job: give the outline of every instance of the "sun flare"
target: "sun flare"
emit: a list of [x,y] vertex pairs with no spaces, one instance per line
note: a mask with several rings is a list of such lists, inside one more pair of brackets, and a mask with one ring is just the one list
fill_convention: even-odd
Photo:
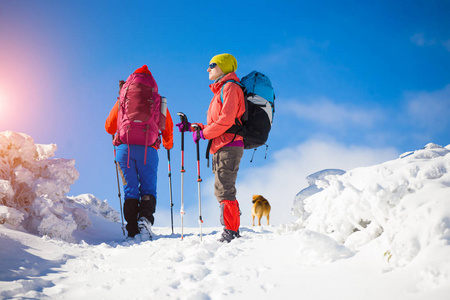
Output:
[[5,109],[4,102],[5,101],[4,96],[1,90],[0,91],[0,116],[4,115],[2,113],[2,111]]
[[[0,89],[0,122],[4,125],[6,124],[7,120],[9,120],[8,114],[7,109],[8,111],[8,106],[6,102],[7,100],[7,98],[4,90]],[[0,131],[2,131],[1,128]]]

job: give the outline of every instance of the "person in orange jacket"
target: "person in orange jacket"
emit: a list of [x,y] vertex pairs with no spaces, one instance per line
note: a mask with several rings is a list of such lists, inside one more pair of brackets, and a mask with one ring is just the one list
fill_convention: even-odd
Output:
[[[116,160],[119,166],[122,178],[124,191],[124,216],[127,223],[126,227],[128,234],[128,238],[133,238],[139,233],[142,240],[146,240],[151,239],[151,227],[154,223],[154,215],[156,208],[156,202],[157,172],[159,160],[157,151],[160,147],[160,138],[152,145],[147,146],[143,145],[127,144],[116,142]],[[115,141],[119,140],[117,136],[119,108],[119,97],[105,121],[105,128],[108,133],[113,135],[116,134]],[[173,148],[173,122],[168,109],[166,111],[165,127],[160,133],[162,136],[162,142],[165,149],[169,149]],[[138,69],[133,73],[140,73],[151,74],[146,65]],[[119,88],[122,89],[123,82]]]
[[[240,162],[243,155],[244,145],[242,136],[226,132],[242,116],[245,111],[244,93],[238,84],[229,81],[229,80],[240,81],[235,72],[237,68],[237,61],[233,55],[225,53],[214,56],[211,60],[207,71],[209,74],[209,79],[215,81],[209,86],[214,95],[209,106],[207,114],[207,124],[195,123],[202,129],[198,132],[194,131],[193,134],[194,143],[201,139],[209,139],[211,144],[210,151],[213,155],[212,164],[212,169],[215,176],[214,190],[221,209],[220,221],[224,228],[220,241],[225,242],[229,242],[234,238],[239,237],[240,215],[239,203],[236,199],[236,189],[235,185]],[[194,130],[190,128],[190,125],[186,126],[179,122],[177,125],[180,131]]]

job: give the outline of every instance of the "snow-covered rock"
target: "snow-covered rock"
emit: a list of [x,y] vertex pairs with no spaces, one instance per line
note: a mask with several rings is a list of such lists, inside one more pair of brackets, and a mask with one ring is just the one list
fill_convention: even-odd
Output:
[[345,173],[345,171],[338,169],[324,169],[326,170],[319,171],[308,176],[306,178],[309,186],[301,191],[295,196],[292,211],[293,215],[299,218],[307,218],[302,214],[305,212],[304,208],[304,200],[316,193],[322,191],[325,187],[329,186],[328,176],[341,175]]
[[[317,174],[326,174],[326,171],[315,173],[309,177],[309,188],[300,192],[296,197],[293,209],[296,216],[298,215],[297,228],[304,228],[326,234],[337,241],[354,250],[382,235],[387,244],[384,254],[391,267],[404,266],[426,248],[439,243],[449,243],[450,232],[450,148],[428,143],[423,149],[403,154],[397,159],[373,166],[355,169],[341,175],[318,176]],[[313,189],[312,193],[307,189]]]
[[70,186],[78,179],[79,174],[75,167],[75,161],[71,159],[60,159],[52,158],[57,148],[55,144],[45,145],[35,144],[32,138],[25,134],[10,131],[0,132],[0,224],[7,224],[13,228],[27,231],[35,234],[44,235],[69,241],[73,240],[72,234],[74,230],[88,228],[91,222],[86,212],[89,211],[107,218],[115,222],[119,220],[118,213],[105,202],[100,201],[92,195],[81,195],[77,197],[67,197],[66,195],[70,190]]

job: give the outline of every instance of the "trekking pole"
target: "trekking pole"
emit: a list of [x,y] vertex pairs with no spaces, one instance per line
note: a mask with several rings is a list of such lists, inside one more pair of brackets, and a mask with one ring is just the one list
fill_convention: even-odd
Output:
[[[121,195],[119,179],[118,168],[118,164],[116,160],[116,149],[114,145],[114,163],[116,168],[116,172],[118,189],[118,195],[120,207],[121,215],[122,229],[124,236],[126,235],[124,223],[123,212],[121,200]],[[114,142],[114,135],[112,135],[113,140]]]
[[174,234],[173,225],[173,210],[172,193],[172,188],[171,171],[170,155],[170,151],[171,150],[167,149],[168,163],[168,169],[169,185],[170,199],[171,217],[171,224],[172,234]]
[[[181,133],[181,207],[180,211],[181,217],[181,239],[182,241],[184,236],[183,233],[183,221],[185,212],[184,209],[184,194],[183,190],[184,186],[184,175],[185,171],[184,166],[184,129]],[[185,125],[187,125],[187,118],[185,114],[181,112],[176,113],[180,116],[180,118],[181,122]]]
[[[200,239],[202,242],[202,224],[203,222],[201,212],[201,195],[200,184],[202,181],[200,174],[200,160],[199,141],[198,139],[196,143],[197,157],[197,166],[198,180],[197,178],[198,186],[198,191],[199,211],[199,217],[200,235]],[[200,133],[200,128],[198,125],[194,124],[192,126],[196,129],[198,136]]]

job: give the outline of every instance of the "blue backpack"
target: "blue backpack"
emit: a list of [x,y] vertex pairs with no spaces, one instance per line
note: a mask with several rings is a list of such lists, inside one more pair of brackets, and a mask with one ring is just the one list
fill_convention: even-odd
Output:
[[[253,71],[242,78],[240,83],[233,80],[227,81],[223,86],[228,82],[233,82],[239,85],[244,92],[246,108],[245,112],[241,119],[242,120],[236,119],[236,124],[225,132],[243,136],[245,149],[253,149],[265,144],[268,138],[269,133],[271,129],[275,108],[274,110],[275,94],[270,79],[265,75],[257,71]],[[221,97],[223,103],[223,88],[222,86]]]

